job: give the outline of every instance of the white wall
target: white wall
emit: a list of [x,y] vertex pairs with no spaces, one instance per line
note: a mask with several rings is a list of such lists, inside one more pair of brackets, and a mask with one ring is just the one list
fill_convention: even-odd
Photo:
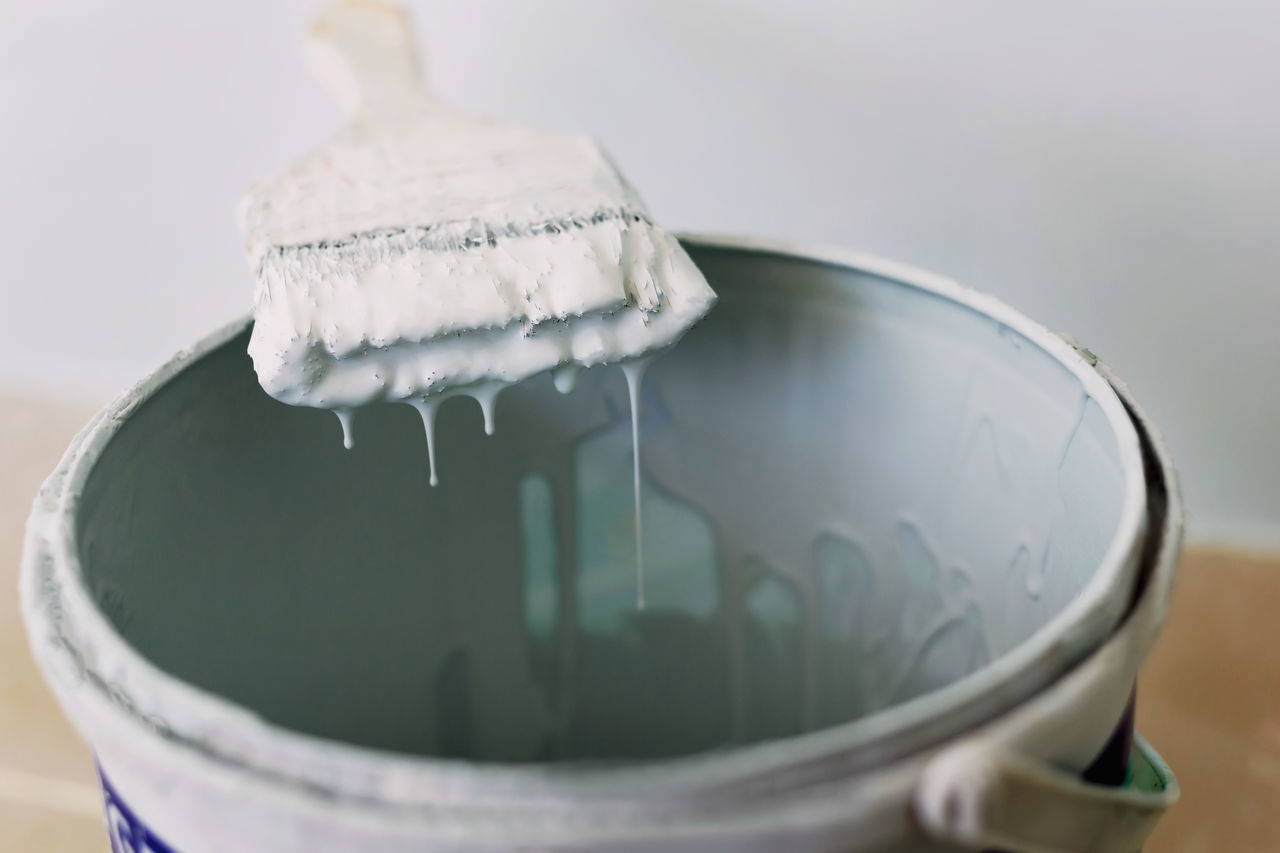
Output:
[[[1165,430],[1183,470],[1196,535],[1280,546],[1280,281],[1280,6],[1248,0],[1077,0],[1050,4],[989,0],[561,2],[416,2],[434,83],[447,98],[484,113],[600,136],[658,215],[673,227],[762,234],[855,246],[943,272],[998,295],[1051,327],[1071,330],[1125,376]],[[0,243],[9,259],[0,311],[0,388],[103,398],[139,376],[182,344],[247,309],[251,283],[234,228],[233,207],[242,184],[276,170],[333,129],[338,115],[305,74],[296,49],[310,2],[127,2],[66,4],[0,1]]]

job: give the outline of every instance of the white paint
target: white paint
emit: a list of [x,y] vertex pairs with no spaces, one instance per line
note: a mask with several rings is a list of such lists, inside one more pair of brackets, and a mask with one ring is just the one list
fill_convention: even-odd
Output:
[[640,359],[621,363],[621,367],[627,383],[632,434],[634,521],[636,564],[636,605],[638,610],[645,610],[644,580],[644,535],[642,503],[639,421],[640,392],[645,371],[649,363],[649,359]]
[[[338,355],[301,337],[281,347],[267,343],[276,334],[292,334],[272,319],[287,315],[289,303],[312,304],[299,288],[281,287],[259,304],[258,323],[249,347],[261,382],[269,393],[287,403],[328,407],[352,407],[378,401],[395,401],[487,382],[511,383],[570,361],[585,366],[610,362],[672,344],[710,307],[713,296],[708,288],[689,295],[668,290],[662,310],[650,312],[628,306],[609,313],[541,323],[531,330],[519,323],[428,340],[366,349],[354,344],[355,331],[348,341],[353,348]],[[322,303],[326,326],[340,335],[359,326],[360,309],[355,304],[338,299]],[[699,275],[685,252],[672,241],[662,257],[683,275]],[[411,288],[401,295],[387,295],[386,304],[412,305]]]
[[435,415],[440,401],[436,398],[427,398],[411,403],[419,414],[423,423],[427,447],[429,470],[429,485],[434,486],[438,485],[438,477],[436,469],[435,421]]
[[503,387],[500,383],[492,383],[487,385],[480,386],[473,390],[470,395],[476,400],[481,409],[485,433],[493,436],[495,429],[495,418],[494,413],[497,397]]
[[567,364],[555,370],[553,374],[553,381],[554,385],[559,392],[563,394],[569,394],[576,386],[581,370],[580,366],[576,364]]
[[639,198],[593,141],[468,117],[443,106],[420,83],[409,23],[398,9],[366,1],[334,3],[310,28],[311,63],[351,118],[335,138],[245,196],[242,217],[250,263],[258,278],[250,353],[262,387],[286,403],[330,408],[356,406],[383,399],[406,400],[480,382],[513,382],[569,362],[588,365],[633,357],[671,343],[710,308],[715,295],[676,241],[652,221]]
[[349,409],[335,409],[334,411],[340,423],[342,431],[344,448],[349,450],[354,447],[353,418],[353,412]]
[[[1255,0],[1085,0],[1069,4],[1012,4],[990,0],[782,4],[757,0],[632,3],[413,0],[433,86],[445,100],[538,127],[579,129],[599,138],[665,225],[857,246],[930,267],[993,292],[1033,317],[1071,332],[1110,361],[1137,391],[1175,450],[1193,512],[1192,537],[1280,549],[1280,395],[1268,392],[1279,373],[1280,245],[1270,234],[1280,215],[1280,131],[1272,82],[1280,78],[1280,7]],[[192,4],[119,0],[64,13],[57,4],[0,3],[0,202],[0,225],[8,244],[4,334],[0,336],[0,387],[11,393],[104,402],[216,324],[241,315],[249,282],[230,210],[247,176],[271,174],[333,130],[336,113],[287,48],[316,9],[316,0]],[[70,252],[63,221],[80,222]]]

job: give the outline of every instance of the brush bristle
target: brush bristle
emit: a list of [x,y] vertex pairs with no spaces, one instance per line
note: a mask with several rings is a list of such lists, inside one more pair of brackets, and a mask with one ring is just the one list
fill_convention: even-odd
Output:
[[369,235],[329,245],[280,248],[263,256],[250,352],[262,387],[285,402],[334,408],[374,399],[412,399],[450,387],[493,380],[511,382],[566,363],[588,365],[640,355],[671,343],[711,307],[715,295],[680,245],[665,230],[635,217],[585,217],[576,225],[551,232],[494,234],[481,241],[456,242],[464,234],[435,228]]
[[650,220],[644,205],[593,140],[554,135],[436,112],[350,126],[334,140],[249,196],[242,214],[249,256],[258,279],[251,353],[262,387],[285,402],[333,408],[381,399],[413,399],[450,387],[492,380],[509,382],[569,362],[585,365],[632,357],[671,343],[710,308],[715,295],[676,240]]

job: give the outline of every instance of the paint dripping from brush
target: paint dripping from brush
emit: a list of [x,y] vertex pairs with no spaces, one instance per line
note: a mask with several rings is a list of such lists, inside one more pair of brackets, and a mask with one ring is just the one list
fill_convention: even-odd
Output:
[[348,450],[352,449],[354,445],[353,428],[352,424],[353,414],[351,410],[347,409],[335,409],[334,411],[340,423],[342,431],[344,448]]
[[479,386],[469,393],[478,403],[482,412],[485,435],[493,435],[495,430],[494,421],[494,411],[497,395],[502,386],[498,382]]
[[641,481],[639,434],[638,426],[640,389],[644,373],[649,363],[648,357],[620,364],[627,383],[632,428],[634,517],[636,573],[636,606],[638,610],[645,610],[645,575]]
[[580,365],[574,364],[567,364],[555,370],[553,374],[553,382],[556,389],[562,394],[567,394],[571,392],[576,385],[581,369]]
[[412,403],[422,419],[426,438],[429,468],[429,482],[431,486],[435,486],[439,483],[436,471],[435,436],[435,417],[438,401],[433,399],[426,399]]

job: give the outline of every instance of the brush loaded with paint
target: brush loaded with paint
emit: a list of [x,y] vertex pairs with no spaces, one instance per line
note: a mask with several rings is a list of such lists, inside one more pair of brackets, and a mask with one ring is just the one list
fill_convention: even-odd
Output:
[[346,112],[350,122],[335,137],[274,179],[251,188],[242,205],[242,223],[257,284],[250,352],[262,388],[284,402],[340,411],[382,400],[426,405],[443,394],[468,393],[482,400],[501,386],[544,371],[626,361],[671,344],[712,307],[716,295],[673,236],[652,221],[643,204],[592,139],[555,135],[466,116],[441,104],[423,84],[409,23],[401,9],[363,0],[348,0],[327,9],[309,31],[308,57],[313,69]]

